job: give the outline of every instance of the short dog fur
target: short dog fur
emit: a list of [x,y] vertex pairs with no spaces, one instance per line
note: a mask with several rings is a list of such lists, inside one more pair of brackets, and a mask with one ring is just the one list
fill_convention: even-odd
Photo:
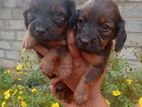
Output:
[[[75,33],[75,44],[78,48],[79,49],[82,56],[85,60],[87,62],[90,64],[90,68],[89,68],[87,73],[82,77],[74,95],[74,98],[77,104],[80,105],[84,103],[88,100],[88,91],[91,85],[92,85],[98,80],[105,70],[113,44],[113,40],[115,40],[116,44],[115,45],[115,51],[117,52],[121,50],[125,42],[127,36],[126,33],[125,29],[124,22],[120,14],[117,6],[113,1],[109,0],[90,0],[80,9],[78,11],[77,21],[77,25]],[[68,87],[63,86],[66,88]]]
[[77,27],[75,37],[75,43],[78,48],[79,49],[82,56],[91,66],[88,70],[88,72],[82,77],[73,97],[78,105],[85,103],[88,98],[88,93],[89,87],[95,83],[100,77],[104,72],[106,69],[107,62],[113,45],[113,40],[115,40],[115,51],[117,52],[121,50],[125,42],[127,36],[126,33],[124,25],[124,21],[121,16],[119,12],[119,10],[116,4],[111,0],[89,0],[82,8],[78,10]]
[[[57,75],[61,75],[58,77],[62,78],[66,78],[70,73],[72,69],[72,59],[67,51],[65,44],[61,44],[57,42],[61,41],[66,40],[66,30],[69,25],[70,27],[74,24],[75,20],[76,12],[75,8],[75,4],[73,0],[32,0],[29,5],[28,8],[25,9],[24,14],[24,19],[26,27],[28,30],[30,34],[30,35],[25,36],[24,41],[24,47],[27,48],[32,48],[36,45],[39,44],[47,48],[49,52],[48,51],[48,55],[44,57],[41,61],[41,65],[40,65],[42,70],[41,71],[47,76],[52,77],[53,71],[58,71]],[[54,43],[51,42],[54,41]]]

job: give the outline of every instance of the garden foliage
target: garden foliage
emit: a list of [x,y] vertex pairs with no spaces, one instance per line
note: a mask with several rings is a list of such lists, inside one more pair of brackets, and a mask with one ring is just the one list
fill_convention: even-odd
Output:
[[[52,95],[49,89],[48,79],[46,78],[40,73],[39,66],[36,54],[32,51],[23,49],[21,52],[21,55],[19,63],[16,67],[12,69],[8,69],[0,68],[0,103],[2,107],[61,107],[58,100]],[[106,98],[106,101],[110,107],[135,107],[139,100],[142,96],[142,69],[138,68],[133,68],[131,64],[128,63],[128,61],[123,59],[119,56],[118,55],[113,53],[110,58],[108,69],[101,89],[104,97]],[[142,55],[140,52],[136,51],[134,53],[138,59],[142,64]]]

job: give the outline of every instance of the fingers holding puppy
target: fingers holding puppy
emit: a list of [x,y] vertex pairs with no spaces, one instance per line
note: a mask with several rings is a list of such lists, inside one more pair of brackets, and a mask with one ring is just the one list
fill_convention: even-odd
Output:
[[23,48],[28,48],[26,49],[33,48],[36,44],[37,43],[36,40],[32,37],[30,36],[29,31],[26,31],[23,41]]

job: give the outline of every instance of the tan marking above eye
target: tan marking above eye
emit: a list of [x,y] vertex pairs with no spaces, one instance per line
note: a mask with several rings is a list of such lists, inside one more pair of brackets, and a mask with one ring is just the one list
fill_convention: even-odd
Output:
[[108,21],[108,18],[105,16],[101,16],[99,20],[101,22],[99,23],[104,23]]
[[99,20],[101,25],[104,25],[107,24],[105,25],[112,29],[114,28],[114,24],[113,21],[106,16],[101,16]]
[[51,6],[51,8],[53,12],[57,12],[57,11],[62,13],[65,14],[66,14],[66,13],[65,9],[59,6],[55,5],[53,6]]

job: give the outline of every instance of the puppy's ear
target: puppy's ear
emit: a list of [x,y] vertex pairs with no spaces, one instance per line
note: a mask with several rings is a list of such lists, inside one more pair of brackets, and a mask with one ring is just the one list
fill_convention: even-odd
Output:
[[125,29],[125,25],[123,24],[125,24],[123,20],[119,23],[118,27],[117,36],[116,34],[116,39],[115,50],[116,52],[120,51],[123,47],[126,40],[127,36]]
[[28,28],[28,24],[29,26],[28,19],[28,15],[29,9],[25,9],[25,11],[23,13],[24,19],[24,23],[26,27],[27,30]]
[[24,0],[24,9],[25,9],[23,13],[24,18],[24,22],[27,29],[28,29],[28,24],[29,26],[28,20],[28,16],[27,16],[30,9],[29,8],[31,4],[31,2],[34,0]]

